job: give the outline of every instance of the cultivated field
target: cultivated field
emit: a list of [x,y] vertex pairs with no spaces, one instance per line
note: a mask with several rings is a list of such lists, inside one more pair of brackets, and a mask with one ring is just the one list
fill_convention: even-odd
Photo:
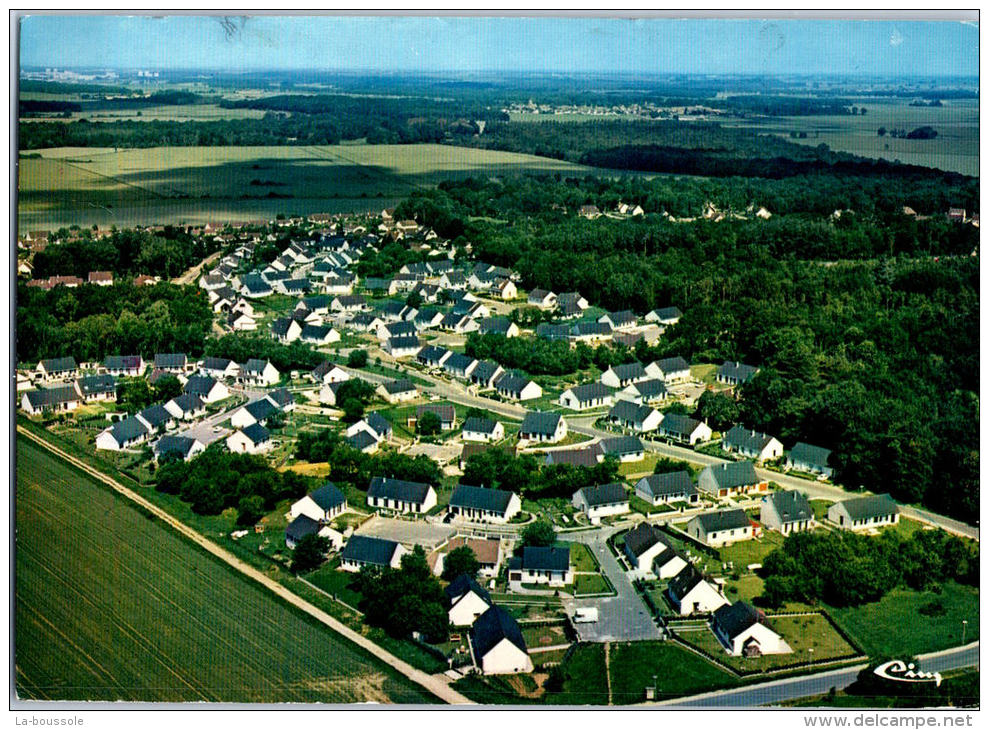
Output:
[[140,149],[64,148],[40,150],[40,156],[20,159],[18,221],[23,229],[51,229],[70,224],[110,226],[162,223],[193,223],[320,212],[372,211],[391,206],[417,188],[433,186],[446,179],[534,172],[588,173],[590,168],[536,156],[451,146],[450,145],[371,145],[243,147],[175,147]]
[[174,533],[25,439],[17,438],[16,689],[22,699],[77,700],[275,702],[431,702],[431,698],[409,682],[336,635],[309,620],[189,544]]

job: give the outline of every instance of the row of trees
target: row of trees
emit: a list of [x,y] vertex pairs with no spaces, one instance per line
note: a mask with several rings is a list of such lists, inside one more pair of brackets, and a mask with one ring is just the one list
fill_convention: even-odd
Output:
[[516,457],[513,453],[499,449],[490,449],[473,455],[467,459],[461,481],[466,484],[501,489],[517,493],[526,498],[559,498],[570,499],[575,491],[587,486],[610,483],[618,478],[618,461],[609,457],[592,467],[561,464],[540,466],[533,454],[522,454]]
[[371,478],[377,476],[408,480],[438,486],[443,475],[436,462],[424,455],[413,457],[393,451],[385,451],[374,454],[365,454],[347,444],[339,434],[327,429],[316,432],[305,432],[299,435],[295,455],[297,459],[310,462],[328,462],[330,471],[328,478],[332,481],[350,484],[361,490],[366,490]]

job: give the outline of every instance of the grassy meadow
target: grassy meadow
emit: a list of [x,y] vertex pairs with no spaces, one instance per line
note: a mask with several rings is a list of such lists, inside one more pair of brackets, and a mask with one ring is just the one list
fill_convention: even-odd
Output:
[[342,702],[420,703],[433,701],[427,693],[322,626],[315,623],[196,548],[165,527],[29,441],[17,439],[16,646],[16,690],[21,699],[131,701]]

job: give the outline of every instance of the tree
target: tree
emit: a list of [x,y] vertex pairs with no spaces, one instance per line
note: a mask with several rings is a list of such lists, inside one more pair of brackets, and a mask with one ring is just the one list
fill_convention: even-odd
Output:
[[538,520],[525,528],[522,534],[522,546],[548,547],[554,543],[556,539],[555,531],[551,524],[542,520]]
[[165,375],[158,379],[152,389],[154,396],[154,400],[161,402],[166,402],[182,394],[183,390],[183,386],[176,376],[172,375]]
[[879,137],[882,137],[886,135],[887,131],[885,127],[883,126],[882,126],[878,128],[877,133]]
[[465,545],[454,549],[445,557],[443,567],[442,577],[444,580],[451,581],[460,576],[465,574],[472,578],[476,578],[477,574],[480,569],[480,564],[476,556],[470,547]]
[[405,302],[407,306],[418,309],[422,306],[423,302],[423,297],[417,292],[411,292],[406,298]]
[[712,391],[705,391],[697,401],[697,410],[695,416],[699,419],[707,422],[714,430],[723,431],[729,428],[739,420],[741,410],[738,401],[723,393],[716,393]]
[[359,400],[355,398],[348,398],[342,402],[341,408],[344,412],[343,420],[349,423],[353,423],[359,420],[363,417],[365,410],[364,404]]
[[419,435],[428,436],[439,434],[441,430],[441,420],[438,414],[432,411],[425,411],[418,419],[416,423],[416,430]]
[[258,523],[265,514],[265,509],[264,498],[259,495],[252,495],[241,499],[238,504],[237,524],[241,526],[250,526]]
[[309,534],[299,540],[294,550],[290,570],[294,573],[302,573],[314,570],[323,563],[330,548],[329,540],[316,534]]
[[348,367],[355,368],[362,368],[366,367],[368,360],[368,355],[366,351],[362,349],[358,349],[350,352],[347,362]]

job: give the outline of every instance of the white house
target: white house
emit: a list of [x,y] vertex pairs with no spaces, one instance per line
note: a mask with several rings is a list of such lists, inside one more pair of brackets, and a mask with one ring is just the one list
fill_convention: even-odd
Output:
[[783,453],[782,443],[774,437],[736,424],[725,435],[722,442],[722,449],[727,452],[733,452],[760,462],[779,458]]
[[716,586],[706,580],[694,566],[688,565],[681,570],[671,581],[667,589],[667,594],[673,606],[681,616],[687,616],[698,613],[710,613],[725,605],[730,603]]
[[855,530],[870,530],[878,527],[897,524],[899,520],[899,508],[888,494],[881,494],[837,502],[829,507],[827,515],[829,521],[842,529]]
[[244,384],[264,386],[272,386],[278,383],[280,377],[280,373],[270,361],[251,358],[242,366],[238,380]]
[[260,454],[269,450],[273,447],[269,431],[259,424],[255,423],[230,435],[226,440],[227,449],[234,453]]
[[790,653],[792,650],[782,637],[766,625],[764,614],[746,602],[738,601],[733,604],[722,606],[713,612],[710,628],[729,654],[735,656],[756,657],[767,654],[777,654]]
[[476,667],[485,675],[529,673],[533,671],[533,664],[528,654],[525,642],[517,623],[508,612],[497,606],[493,606],[478,618],[470,630],[469,640],[472,658]]
[[199,366],[200,373],[217,379],[228,378],[235,379],[240,371],[240,366],[234,361],[226,358],[204,357]]
[[641,478],[635,485],[635,491],[638,496],[654,506],[673,502],[685,502],[692,505],[699,503],[699,495],[689,472],[685,470],[655,474]]
[[526,413],[519,431],[519,439],[538,442],[557,443],[567,435],[567,425],[565,419],[558,413],[531,411]]
[[611,388],[624,388],[634,383],[648,379],[650,377],[645,368],[638,362],[633,362],[609,367],[600,377],[600,382],[605,385]]
[[505,374],[496,380],[494,384],[495,391],[501,396],[508,399],[522,401],[536,399],[542,396],[542,388],[536,383],[524,377],[520,376]]
[[805,495],[796,490],[774,492],[762,498],[760,506],[760,521],[766,528],[775,530],[785,535],[795,532],[811,529],[815,524],[814,513]]
[[230,391],[224,383],[210,376],[204,375],[197,375],[189,378],[182,391],[186,394],[198,396],[205,404],[213,403],[226,398],[230,397]]
[[677,552],[658,528],[646,522],[642,522],[624,536],[623,550],[631,568],[629,575],[632,580],[667,580],[677,575],[687,565],[687,561]]
[[657,430],[661,436],[676,442],[688,444],[692,446],[698,443],[709,441],[713,434],[711,428],[705,423],[681,414],[669,414],[665,415]]
[[436,492],[431,485],[383,477],[373,477],[367,492],[367,504],[371,507],[406,513],[423,514],[435,507],[437,500]]
[[312,377],[318,383],[326,384],[345,381],[350,379],[350,374],[337,365],[328,360],[322,363],[312,371]]
[[720,464],[706,467],[700,474],[698,481],[699,490],[712,496],[720,498],[729,497],[756,492],[768,492],[768,480],[761,480],[756,473],[753,462],[748,461],[724,462]]
[[509,521],[521,511],[521,501],[517,494],[507,491],[459,484],[454,490],[450,498],[449,509],[450,514],[471,521],[503,524]]
[[241,429],[257,423],[264,424],[271,415],[279,409],[268,398],[263,398],[247,404],[237,409],[231,416],[231,425],[235,428]]
[[451,625],[459,627],[472,626],[479,616],[485,613],[493,604],[488,592],[483,588],[471,577],[467,575],[459,575],[444,590],[446,596],[450,606],[448,611],[449,621]]
[[666,416],[658,410],[648,405],[639,405],[629,400],[617,400],[609,410],[607,419],[611,422],[638,433],[646,433],[654,431],[661,427],[666,419],[673,416]]
[[203,416],[206,412],[206,408],[205,404],[199,396],[189,393],[184,393],[165,403],[164,408],[175,418],[179,420],[192,420]]
[[568,388],[559,395],[559,404],[571,410],[580,411],[594,408],[610,406],[614,401],[614,396],[611,390],[601,383],[591,383]]
[[829,478],[833,475],[833,468],[830,464],[831,450],[802,442],[798,442],[788,453],[785,464],[787,469],[794,469],[805,473],[816,474]]
[[145,441],[150,434],[149,429],[141,421],[134,417],[130,417],[115,423],[109,428],[97,435],[95,442],[96,449],[117,451],[137,445]]
[[318,522],[324,522],[329,521],[346,511],[348,506],[346,498],[343,494],[332,482],[328,482],[294,503],[290,509],[290,516],[294,519],[300,515],[305,515]]
[[485,442],[494,442],[502,440],[505,436],[504,425],[499,422],[488,418],[472,417],[468,417],[464,422],[462,429],[462,437],[464,441]]
[[341,560],[340,569],[349,572],[357,572],[365,565],[383,568],[399,568],[401,563],[401,557],[409,552],[405,547],[398,543],[390,540],[361,535],[352,535],[340,555]]
[[754,537],[754,528],[744,509],[732,509],[700,514],[691,519],[687,524],[687,533],[699,541],[712,547],[722,547]]
[[551,586],[562,586],[573,583],[574,571],[570,563],[569,547],[545,547],[527,546],[522,548],[521,555],[512,558],[509,562],[508,570],[510,583],[518,584],[531,583],[547,584]]
[[572,498],[572,503],[575,508],[583,510],[592,524],[599,524],[601,518],[619,514],[624,514],[630,511],[628,496],[623,485],[619,483],[613,483],[602,485],[585,487],[575,492]]

